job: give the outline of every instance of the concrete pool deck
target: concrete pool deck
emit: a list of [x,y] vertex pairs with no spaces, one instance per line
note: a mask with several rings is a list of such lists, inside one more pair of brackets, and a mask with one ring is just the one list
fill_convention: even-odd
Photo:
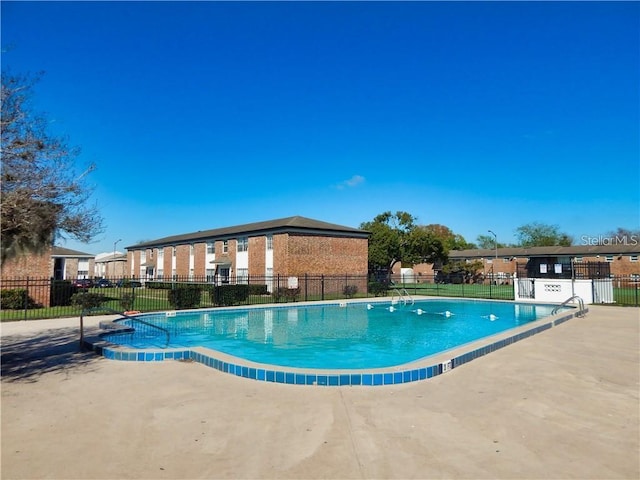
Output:
[[[229,375],[194,362],[120,362],[78,351],[78,319],[68,319],[2,323],[2,479],[123,479],[127,478],[170,479],[220,478],[243,479],[361,478],[620,479],[640,479],[640,309],[589,305],[590,313],[491,353],[427,381],[375,387],[319,387],[259,382]],[[90,317],[84,320],[89,333],[106,317]]]

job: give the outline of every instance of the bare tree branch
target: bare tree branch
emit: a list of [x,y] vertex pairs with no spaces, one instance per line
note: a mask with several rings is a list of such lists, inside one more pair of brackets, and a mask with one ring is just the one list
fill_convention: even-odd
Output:
[[103,231],[103,223],[96,207],[87,204],[92,191],[85,183],[88,174],[95,169],[94,164],[77,176],[74,163],[80,150],[68,146],[66,139],[48,135],[46,118],[33,112],[29,105],[35,80],[24,76],[16,76],[3,71],[1,95],[1,120],[0,127],[2,164],[0,193],[1,201],[2,262],[23,252],[38,252],[53,244],[56,238],[73,238],[85,243]]

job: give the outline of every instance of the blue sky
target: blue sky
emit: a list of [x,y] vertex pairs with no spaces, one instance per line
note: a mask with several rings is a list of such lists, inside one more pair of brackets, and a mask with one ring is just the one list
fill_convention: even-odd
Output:
[[98,166],[89,179],[107,230],[89,245],[67,240],[59,245],[89,253],[108,252],[141,242],[171,235],[298,215],[356,228],[384,211],[407,211],[421,224],[442,223],[471,241],[493,229],[501,243],[516,242],[515,228],[533,221],[555,225],[578,241],[584,236],[597,236],[618,228],[640,228],[639,49],[640,2],[2,2],[3,68],[16,73],[45,72],[35,89],[34,108],[49,115],[52,133],[65,135],[83,151],[77,160],[78,170],[92,162]]

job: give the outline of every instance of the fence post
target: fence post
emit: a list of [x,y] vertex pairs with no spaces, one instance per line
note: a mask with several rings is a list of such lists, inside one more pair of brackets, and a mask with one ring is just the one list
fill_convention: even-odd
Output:
[[23,320],[27,321],[27,313],[28,307],[27,309],[28,304],[29,294],[29,276],[27,276],[26,279],[26,288],[23,307],[24,307],[24,318]]
[[309,300],[308,299],[308,273],[305,273],[304,277],[305,285],[305,301]]
[[84,328],[83,321],[84,307],[80,315],[80,343],[79,348],[80,346],[80,351],[83,352],[84,350]]
[[322,274],[321,277],[321,299],[324,300],[325,298],[325,289],[324,274]]

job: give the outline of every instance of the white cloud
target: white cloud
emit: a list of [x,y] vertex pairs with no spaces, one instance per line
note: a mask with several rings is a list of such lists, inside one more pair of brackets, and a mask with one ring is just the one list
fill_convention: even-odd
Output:
[[354,175],[350,179],[340,182],[337,186],[336,184],[336,188],[341,189],[355,187],[359,185],[360,184],[364,183],[365,179],[363,176],[358,175]]

